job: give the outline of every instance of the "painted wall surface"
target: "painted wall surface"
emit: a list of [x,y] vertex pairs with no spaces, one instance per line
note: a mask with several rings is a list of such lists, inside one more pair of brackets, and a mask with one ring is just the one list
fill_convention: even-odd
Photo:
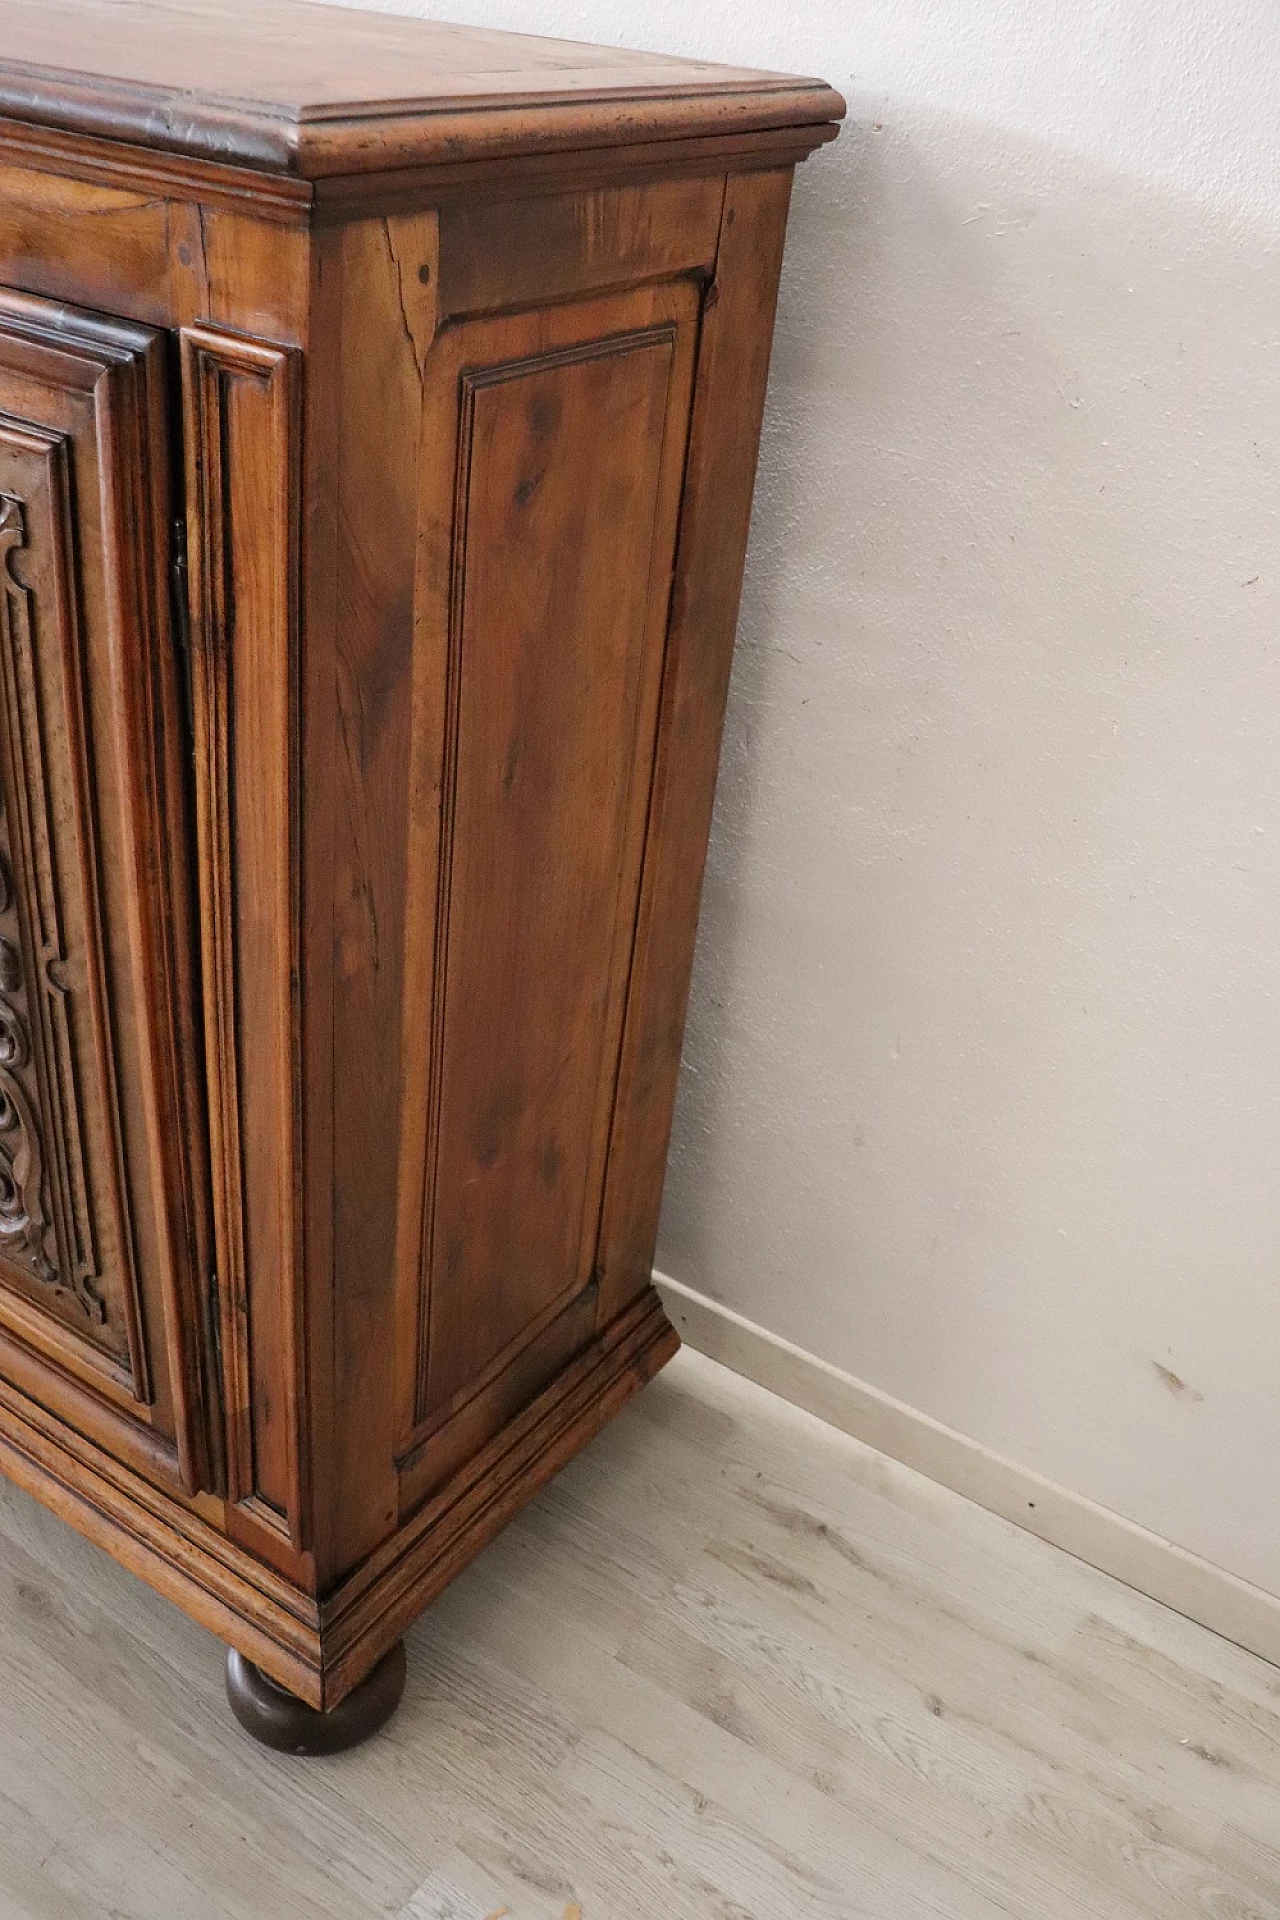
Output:
[[859,0],[451,0],[449,17],[822,74],[850,96],[847,131],[798,176],[660,1258],[667,1272],[962,1432],[1280,1594],[1280,1315],[1280,237],[1280,12],[1271,0]]

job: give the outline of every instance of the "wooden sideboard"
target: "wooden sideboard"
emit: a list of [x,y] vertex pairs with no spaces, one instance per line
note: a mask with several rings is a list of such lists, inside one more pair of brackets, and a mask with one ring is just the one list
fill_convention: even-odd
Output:
[[793,167],[835,130],[844,103],[823,83],[280,0],[0,0],[0,1467],[230,1644],[233,1706],[259,1736],[303,1750],[359,1738],[395,1704],[406,1624],[677,1347],[650,1280]]

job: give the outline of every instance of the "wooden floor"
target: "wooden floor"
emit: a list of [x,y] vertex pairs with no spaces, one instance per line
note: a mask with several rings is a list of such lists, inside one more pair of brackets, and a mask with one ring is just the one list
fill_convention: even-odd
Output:
[[0,1915],[308,1918],[483,1920],[503,1909],[516,1920],[617,1920],[973,1919],[1106,1920],[1280,1920],[1280,1672],[688,1353],[459,1582],[411,1636],[407,1699],[392,1728],[366,1748],[333,1761],[280,1760],[242,1737],[224,1706],[219,1646],[19,1493],[0,1491]]

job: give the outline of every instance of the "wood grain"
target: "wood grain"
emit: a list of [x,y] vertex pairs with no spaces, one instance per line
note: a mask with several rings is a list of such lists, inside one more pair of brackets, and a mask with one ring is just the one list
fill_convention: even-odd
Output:
[[[282,1578],[261,1551],[261,1527],[227,1528],[219,1501],[187,1503],[158,1490],[131,1469],[0,1379],[0,1467],[5,1473],[312,1707],[335,1707],[374,1667],[416,1615],[595,1433],[670,1359],[678,1344],[653,1293],[590,1342],[486,1444],[480,1447],[318,1607],[291,1564]],[[246,1551],[236,1534],[245,1533],[255,1551]]]
[[226,1715],[218,1644],[15,1489],[0,1491],[0,1651],[7,1691],[0,1731],[0,1909],[86,1920],[113,1909],[137,1920],[260,1920],[265,1912],[328,1920],[561,1920],[577,1906],[584,1920],[917,1920],[1276,1920],[1280,1912],[1280,1675],[1264,1663],[703,1360],[686,1353],[547,1489],[410,1633],[408,1695],[390,1731],[364,1749],[324,1764],[295,1768],[252,1746]]
[[[405,1070],[404,1022],[426,1005],[426,982],[406,983],[404,926],[410,907],[405,851],[410,753],[422,362],[434,332],[436,237],[434,216],[354,222],[325,240],[323,298],[332,304],[341,410],[335,419],[331,462],[316,480],[327,533],[312,544],[311,563],[333,573],[333,599],[309,631],[325,650],[309,669],[325,676],[323,716],[314,722],[312,764],[332,766],[332,781],[312,780],[307,797],[308,835],[331,835],[311,899],[320,993],[328,1013],[323,1073],[333,1081],[326,1112],[334,1168],[321,1231],[330,1237],[333,1287],[322,1311],[333,1320],[317,1380],[332,1397],[338,1420],[319,1438],[326,1456],[317,1526],[321,1579],[330,1585],[384,1539],[397,1519],[395,1402],[389,1383],[395,1350],[395,1256],[399,1186],[397,1090]],[[321,394],[311,408],[313,421],[330,402]],[[353,1404],[364,1409],[358,1423],[344,1417]],[[370,1089],[384,1094],[371,1112]]]
[[514,332],[463,375],[446,773],[447,800],[433,1073],[437,1090],[424,1219],[426,1309],[421,1414],[429,1416],[487,1369],[540,1316],[554,1313],[592,1278],[604,1156],[633,923],[666,605],[651,624],[643,583],[670,573],[677,487],[660,500],[666,423],[674,415],[669,461],[679,476],[687,393],[671,389],[677,362],[675,325],[651,325],[522,357]]
[[161,343],[153,333],[11,292],[0,293],[0,471],[4,601],[0,655],[3,809],[0,1017],[4,1030],[0,1076],[0,1312],[17,1338],[175,1444],[188,1487],[200,1485],[208,1455],[207,1387],[197,1309],[202,1225],[199,1133],[184,1145],[179,1124],[192,1118],[188,892],[178,693],[169,644],[166,551],[168,494]]
[[165,203],[144,187],[131,189],[63,179],[33,167],[0,167],[0,251],[7,281],[32,293],[83,302],[88,280],[101,307],[157,324],[165,322],[168,263]]
[[677,1348],[649,1278],[793,162],[834,134],[840,99],[819,82],[274,0],[0,0],[0,288],[0,468],[0,1441],[8,1471],[312,1706],[336,1707],[423,1608]]
[[205,1042],[210,1087],[209,1128],[228,1497],[302,1546],[304,1527],[300,1298],[296,1283],[294,1131],[295,1042],[292,985],[295,974],[294,842],[296,809],[290,751],[295,703],[299,396],[297,356],[289,349],[204,327],[188,327],[181,334],[187,457],[187,554],[191,586],[196,829],[200,881]]
[[441,209],[439,315],[442,320],[606,291],[620,284],[636,285],[710,270],[715,261],[724,192],[723,172],[707,176],[614,186],[514,200],[491,195],[454,202]]
[[791,176],[789,170],[729,178],[714,280],[706,298],[676,563],[672,584],[658,749],[652,785],[645,866],[600,1235],[600,1319],[602,1325],[650,1281],[688,995],[694,943],[745,555]]
[[0,61],[0,111],[13,118],[264,169],[328,176],[452,156],[462,142],[473,154],[614,145],[646,138],[800,125],[818,130],[843,113],[843,100],[823,83],[705,63],[282,0],[167,0],[162,31],[148,0],[116,0],[108,14],[90,0],[0,0],[0,45],[16,51]]

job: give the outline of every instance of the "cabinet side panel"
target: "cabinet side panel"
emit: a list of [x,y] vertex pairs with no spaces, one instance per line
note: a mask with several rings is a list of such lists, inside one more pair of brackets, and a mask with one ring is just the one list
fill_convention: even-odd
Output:
[[598,1324],[603,1327],[650,1283],[687,1004],[700,896],[743,570],[792,175],[788,170],[729,177],[715,281],[705,307],[678,544],[647,848],[601,1231]]
[[578,1293],[593,1276],[601,1171],[593,1146],[613,1081],[608,1028],[619,947],[630,935],[624,850],[666,412],[675,328],[657,328],[464,376],[451,674],[453,763],[438,1015],[438,1109],[428,1231],[430,1286],[426,1412],[445,1404],[539,1318]]
[[203,987],[229,1495],[258,1521],[301,1546],[303,1523],[300,1339],[296,1252],[295,1043],[292,986],[295,970],[293,686],[296,660],[296,541],[299,410],[298,356],[291,350],[200,326],[182,330],[189,542],[193,621],[193,674]]

